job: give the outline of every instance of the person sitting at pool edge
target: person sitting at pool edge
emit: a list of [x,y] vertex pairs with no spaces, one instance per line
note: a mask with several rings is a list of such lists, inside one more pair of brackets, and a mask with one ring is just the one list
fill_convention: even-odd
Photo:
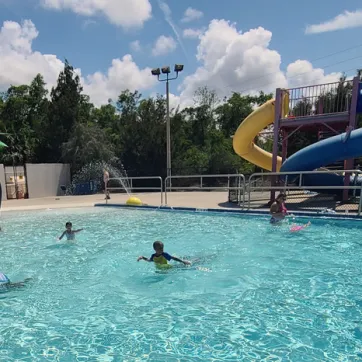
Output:
[[270,223],[274,224],[278,223],[283,220],[288,212],[286,207],[285,206],[286,196],[284,193],[280,193],[272,204],[270,208],[270,212],[271,216]]
[[83,230],[84,229],[72,230],[72,224],[71,222],[67,222],[65,226],[66,228],[66,229],[59,238],[59,240],[63,240],[62,239],[65,235],[67,238],[67,240],[74,240],[75,238],[75,234]]
[[191,263],[190,262],[186,260],[182,260],[169,254],[164,252],[164,244],[160,241],[156,241],[153,243],[153,247],[155,251],[154,255],[153,253],[150,258],[147,258],[143,256],[138,257],[137,261],[144,260],[149,262],[153,262],[157,265],[159,266],[163,266],[168,265],[168,261],[173,260],[177,261],[186,265],[190,265]]

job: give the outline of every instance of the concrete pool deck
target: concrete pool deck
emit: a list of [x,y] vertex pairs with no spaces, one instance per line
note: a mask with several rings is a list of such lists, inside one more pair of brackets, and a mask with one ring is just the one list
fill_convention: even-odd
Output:
[[[100,194],[95,195],[79,196],[65,196],[15,200],[9,200],[3,201],[1,211],[5,212],[10,211],[38,210],[52,208],[90,207],[100,203],[105,203],[104,195]],[[237,205],[227,202],[228,198],[228,193],[224,191],[222,192],[173,192],[168,194],[168,205],[174,207],[214,208],[241,209]],[[160,193],[148,193],[136,194],[132,194],[138,197],[147,205],[158,207],[161,205],[161,200]],[[108,204],[125,204],[128,198],[127,194],[112,194]]]
[[[18,211],[48,209],[93,207],[96,204],[105,204],[105,199],[103,194],[95,194],[97,195],[48,197],[41,198],[14,200],[9,200],[3,201],[1,211],[5,212],[10,211]],[[196,208],[201,209],[239,210],[243,209],[239,205],[228,202],[228,191],[214,191],[210,192],[200,191],[187,191],[185,192],[176,192],[168,193],[167,206],[176,207]],[[308,204],[308,197],[302,196],[302,198],[289,193],[287,204],[288,209],[292,212],[302,212],[315,213],[325,208],[330,208],[336,210],[338,214],[345,214],[347,207],[350,215],[357,215],[358,204],[346,205],[338,205],[327,200],[322,200],[317,204]],[[253,192],[251,196],[250,211],[268,211],[267,205],[269,198],[269,193]],[[153,193],[134,193],[133,195],[139,197],[145,205],[157,207],[161,206],[161,197],[158,191]],[[116,205],[125,204],[128,198],[128,194],[111,194],[111,198],[108,202],[109,205]],[[246,201],[244,210],[248,209],[248,201]],[[162,203],[165,204],[165,199]]]

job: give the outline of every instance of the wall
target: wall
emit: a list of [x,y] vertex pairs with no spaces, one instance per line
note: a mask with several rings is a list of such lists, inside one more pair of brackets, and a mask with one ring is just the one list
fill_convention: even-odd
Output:
[[6,190],[5,175],[5,169],[3,164],[0,164],[0,181],[2,188],[2,201],[7,200]]
[[36,198],[52,196],[58,196],[63,194],[60,188],[61,185],[69,185],[71,181],[70,172],[70,165],[66,164],[26,164],[26,172],[29,198]]

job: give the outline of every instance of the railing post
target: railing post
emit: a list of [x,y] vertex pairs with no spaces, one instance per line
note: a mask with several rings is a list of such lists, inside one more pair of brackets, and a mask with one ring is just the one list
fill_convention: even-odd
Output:
[[253,176],[252,174],[249,178],[249,180],[248,185],[249,183],[248,190],[248,210],[250,210],[251,202],[251,186],[250,188],[251,182]]
[[[353,87],[352,92],[351,105],[349,111],[349,126],[352,131],[356,128],[357,118],[357,106],[359,94],[359,86],[360,80],[357,75],[353,80]],[[348,170],[354,168],[354,159],[349,159],[344,161],[344,169]],[[344,182],[344,186],[348,187],[350,182],[350,178],[351,174],[349,173],[345,173]],[[349,191],[346,187],[343,191],[343,201],[347,201],[349,197]]]
[[360,193],[359,198],[360,196],[359,203],[358,211],[358,215],[359,217],[361,213],[362,203],[362,185],[361,183]]
[[203,178],[204,177],[200,176],[200,187],[202,190],[203,186]]
[[163,206],[163,185],[162,178],[160,177],[158,178],[160,182],[160,186],[161,202],[161,206]]
[[[282,115],[283,92],[279,87],[276,91],[275,101],[274,128],[273,146],[272,155],[272,172],[274,173],[278,171],[277,167],[278,149],[279,138],[280,122]],[[273,202],[275,198],[275,190],[271,190],[270,201]],[[276,176],[272,176],[272,186],[276,186]]]
[[167,195],[167,182],[169,178],[169,177],[168,175],[165,179],[164,184],[165,200],[165,204],[167,207],[168,202]]

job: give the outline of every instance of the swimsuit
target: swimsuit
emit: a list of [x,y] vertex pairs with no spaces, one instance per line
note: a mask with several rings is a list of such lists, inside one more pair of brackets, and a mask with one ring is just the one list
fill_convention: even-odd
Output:
[[66,232],[65,235],[67,238],[67,240],[73,240],[75,239],[75,235],[74,232],[69,232],[71,233]]
[[163,252],[163,253],[159,255],[153,254],[151,256],[150,261],[155,263],[157,268],[171,268],[172,266],[168,264],[168,260],[169,261],[173,258],[167,253]]

